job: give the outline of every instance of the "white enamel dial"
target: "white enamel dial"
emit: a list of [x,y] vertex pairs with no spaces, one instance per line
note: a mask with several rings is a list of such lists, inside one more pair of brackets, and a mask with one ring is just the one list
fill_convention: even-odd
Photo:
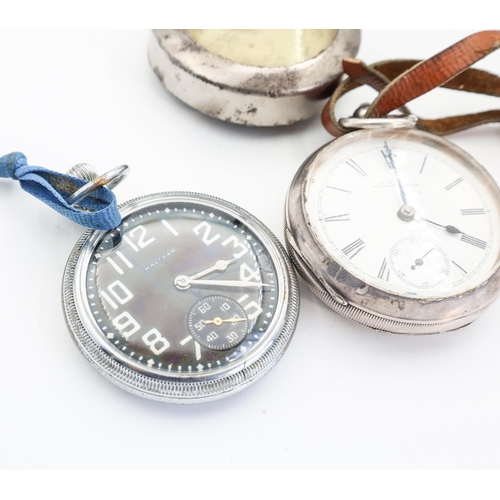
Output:
[[437,298],[458,295],[478,287],[488,279],[498,267],[500,244],[500,210],[496,188],[489,177],[474,161],[452,151],[441,150],[417,133],[385,134],[381,131],[366,133],[363,141],[344,139],[341,146],[335,146],[335,141],[318,155],[308,175],[305,196],[306,211],[315,238],[331,257],[353,275],[368,284],[395,294],[420,298]]

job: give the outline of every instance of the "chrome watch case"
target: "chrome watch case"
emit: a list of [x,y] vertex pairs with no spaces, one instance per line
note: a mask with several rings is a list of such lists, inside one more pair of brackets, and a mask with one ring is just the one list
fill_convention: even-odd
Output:
[[413,334],[429,334],[458,329],[474,321],[500,293],[500,274],[498,262],[490,277],[478,286],[458,295],[445,297],[435,297],[420,299],[395,294],[365,283],[348,271],[332,257],[315,236],[305,205],[308,179],[318,161],[324,161],[321,152],[337,148],[343,141],[361,141],[371,133],[389,139],[407,134],[418,135],[422,140],[436,148],[444,148],[449,154],[466,163],[480,178],[486,188],[498,196],[499,190],[495,182],[486,170],[472,157],[448,141],[436,136],[417,130],[400,130],[388,127],[371,131],[359,130],[348,134],[327,144],[307,158],[298,171],[289,189],[286,202],[285,223],[285,238],[288,251],[296,268],[311,290],[328,306],[345,317],[374,329],[390,333]]
[[[293,267],[285,251],[275,236],[255,217],[233,204],[210,196],[193,193],[169,192],[139,197],[120,205],[120,211],[124,220],[137,212],[162,203],[181,202],[192,202],[220,211],[237,220],[242,220],[247,228],[257,236],[269,254],[275,267],[279,288],[276,300],[276,315],[269,320],[271,324],[258,345],[249,349],[248,354],[232,364],[198,373],[168,373],[134,362],[106,340],[89,304],[86,276],[96,250],[109,232],[88,230],[80,238],[69,257],[64,274],[62,290],[63,307],[68,328],[79,350],[98,372],[118,386],[132,393],[146,398],[163,402],[185,404],[216,400],[238,392],[255,382],[268,372],[279,360],[288,346],[293,334],[298,314],[299,302],[298,286]],[[158,304],[158,315],[165,315],[165,308],[165,304]]]

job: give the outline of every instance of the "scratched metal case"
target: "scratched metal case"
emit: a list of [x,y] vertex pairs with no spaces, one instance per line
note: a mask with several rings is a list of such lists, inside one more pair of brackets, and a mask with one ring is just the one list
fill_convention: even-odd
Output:
[[326,100],[332,93],[342,72],[342,58],[356,56],[360,42],[360,30],[338,30],[331,44],[317,55],[307,60],[286,66],[264,67],[238,63],[211,52],[196,42],[186,30],[157,29],[151,32],[148,50],[149,61],[153,69],[168,90],[185,103],[205,114],[224,121],[251,126],[269,126],[286,125],[320,114]]
[[[325,145],[309,157],[300,168],[292,182],[287,197],[285,219],[285,236],[287,248],[296,268],[311,290],[333,310],[348,318],[372,328],[391,333],[418,334],[429,334],[458,329],[474,321],[492,302],[500,294],[500,262],[497,262],[488,279],[464,293],[448,297],[414,298],[399,295],[366,283],[344,268],[323,246],[312,229],[310,215],[306,210],[307,186],[313,176],[313,172],[317,164],[336,151],[343,143],[359,141],[361,149],[365,138],[376,136],[380,138],[411,137],[446,152],[451,157],[461,162],[478,177],[485,188],[499,201],[500,191],[493,179],[481,165],[461,149],[444,139],[418,130],[379,130],[364,130],[350,133]],[[496,210],[500,210],[497,202]]]

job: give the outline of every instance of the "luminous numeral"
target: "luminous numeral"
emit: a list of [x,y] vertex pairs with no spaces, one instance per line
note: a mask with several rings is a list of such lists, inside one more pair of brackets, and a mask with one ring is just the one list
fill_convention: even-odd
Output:
[[447,186],[446,185],[445,190],[449,190],[461,183],[463,180],[464,179],[460,178],[451,183]]
[[350,221],[350,217],[349,214],[340,214],[342,215],[337,215],[325,217],[324,220],[325,222],[344,221]]
[[346,161],[346,163],[357,172],[366,178],[367,174],[357,163],[352,160],[350,160]]
[[361,251],[365,246],[365,244],[361,238],[359,238],[353,242],[342,249],[342,251],[345,255],[351,259]]
[[164,226],[173,234],[175,235],[173,236],[177,236],[180,234],[164,219],[161,220],[161,221]]
[[125,311],[113,319],[112,323],[123,336],[127,339],[139,330],[140,326],[136,320],[126,311]]
[[[132,263],[119,251],[115,251],[117,252],[114,252],[116,256],[120,258],[125,265],[130,269],[134,267]],[[110,257],[105,258],[119,274],[123,276],[124,272],[120,266]]]
[[[108,291],[119,304],[124,304],[133,298],[133,294],[128,290],[126,286],[119,281],[115,281],[114,283],[110,284],[107,288]],[[118,306],[114,300],[112,300],[110,296],[105,291],[101,291],[100,294],[101,297],[106,300],[111,307],[116,310]]]
[[[123,236],[123,240],[127,242],[127,243],[133,250],[137,252],[151,243],[155,241],[155,238],[153,237],[146,241],[145,239],[147,230],[144,226],[140,225],[128,232],[128,234]],[[134,237],[135,233],[137,233],[139,232],[137,244],[134,243],[130,238]]]
[[384,258],[378,274],[378,278],[387,281],[389,281],[390,270],[388,266],[387,260],[388,259]]
[[487,242],[470,236],[465,234],[462,234],[461,241],[463,241],[484,250],[487,246]]
[[143,343],[148,346],[151,351],[156,355],[161,355],[169,346],[170,348],[170,343],[164,338],[156,328],[154,328],[142,336]]
[[245,281],[250,281],[253,279],[257,281],[261,281],[260,278],[260,273],[259,269],[253,271],[251,267],[248,264],[244,263],[240,266],[240,280]]
[[248,249],[244,244],[239,241],[237,237],[233,235],[222,242],[222,246],[225,246],[232,242],[233,244],[233,248],[239,248],[242,250],[238,253],[233,253],[233,257],[237,259],[249,252],[248,251]]
[[[247,313],[247,316],[249,320],[253,320],[263,312],[262,308],[254,301],[250,301],[244,308],[245,312],[246,311],[254,310],[253,311],[252,313]],[[241,304],[245,302],[249,297],[246,293],[237,302]]]
[[473,208],[471,209],[461,209],[461,214],[465,216],[466,215],[480,215],[485,214],[485,209],[483,208]]
[[211,238],[209,236],[212,228],[210,224],[205,221],[193,228],[193,232],[198,235],[200,235],[200,231],[204,229],[204,232],[202,236],[202,241],[208,246],[221,237],[220,234],[217,234]]

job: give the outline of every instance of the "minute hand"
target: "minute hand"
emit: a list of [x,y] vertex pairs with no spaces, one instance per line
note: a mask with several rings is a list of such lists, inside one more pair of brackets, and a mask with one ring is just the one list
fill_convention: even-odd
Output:
[[253,288],[270,287],[274,287],[274,285],[267,284],[256,282],[251,282],[231,280],[208,280],[188,279],[187,286],[206,285],[210,286],[233,287],[239,287]]
[[384,142],[385,146],[385,151],[383,150],[381,151],[389,167],[393,169],[395,173],[399,187],[401,197],[404,204],[407,205],[407,200],[405,192],[399,177],[398,172],[393,154],[387,143],[388,142]]

